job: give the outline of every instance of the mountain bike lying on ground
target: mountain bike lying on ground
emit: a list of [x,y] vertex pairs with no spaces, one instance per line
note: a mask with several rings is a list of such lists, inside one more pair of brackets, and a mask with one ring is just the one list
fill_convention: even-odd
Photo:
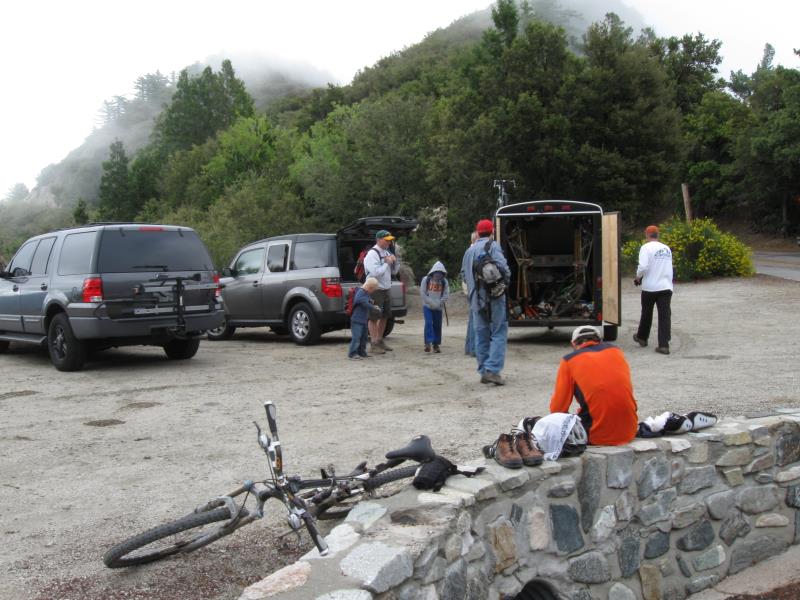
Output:
[[[322,556],[328,554],[328,546],[316,527],[316,520],[343,518],[363,496],[390,482],[412,477],[417,473],[418,465],[395,468],[408,459],[422,464],[438,460],[450,463],[434,453],[428,436],[416,436],[406,447],[386,453],[386,461],[369,470],[365,460],[347,475],[337,476],[332,467],[322,470],[319,480],[284,475],[282,452],[277,430],[276,407],[271,401],[266,401],[265,406],[271,438],[254,422],[258,432],[258,442],[269,458],[270,478],[257,482],[248,480],[228,494],[211,500],[195,508],[193,512],[177,520],[143,532],[111,548],[102,558],[108,568],[126,567],[156,561],[177,553],[188,553],[211,543],[264,516],[264,506],[268,499],[277,499],[285,505],[289,527],[297,533],[304,525]],[[245,505],[251,495],[258,504],[249,510]],[[235,499],[243,494],[244,498],[239,505]],[[206,526],[222,521],[220,525],[210,528]]]

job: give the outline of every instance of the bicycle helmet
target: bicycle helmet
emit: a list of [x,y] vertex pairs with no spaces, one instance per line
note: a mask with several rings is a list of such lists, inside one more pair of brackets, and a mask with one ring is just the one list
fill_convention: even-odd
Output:
[[583,453],[586,449],[588,442],[588,435],[580,420],[576,420],[564,443],[560,456],[575,456]]

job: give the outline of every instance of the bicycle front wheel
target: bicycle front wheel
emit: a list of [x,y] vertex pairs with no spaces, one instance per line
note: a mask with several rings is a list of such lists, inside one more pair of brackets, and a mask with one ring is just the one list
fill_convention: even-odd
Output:
[[[316,514],[316,518],[320,520],[332,520],[344,518],[361,499],[362,493],[358,492],[352,496],[338,501],[331,499],[323,502],[317,507]],[[364,491],[371,492],[382,486],[392,482],[415,476],[418,466],[411,466],[394,469],[379,473],[373,477],[363,482]]]
[[178,552],[188,545],[209,534],[209,530],[202,530],[208,524],[230,519],[230,513],[227,507],[221,507],[213,510],[187,515],[177,520],[154,528],[139,534],[111,548],[103,557],[103,563],[110,568],[120,568],[152,562],[165,558]]

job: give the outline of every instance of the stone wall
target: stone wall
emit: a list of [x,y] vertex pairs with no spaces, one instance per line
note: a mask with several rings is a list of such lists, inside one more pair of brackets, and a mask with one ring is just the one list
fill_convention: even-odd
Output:
[[540,467],[509,470],[489,461],[486,473],[471,479],[455,475],[439,493],[418,492],[409,485],[391,497],[363,502],[327,536],[331,555],[320,558],[316,550],[245,590],[240,599],[390,600],[476,600],[512,598],[526,585],[542,586],[563,600],[676,600],[716,584],[720,579],[782,552],[800,538],[800,410],[754,419],[724,419],[715,428],[679,436],[637,441],[622,447],[595,447],[578,457],[543,463]]

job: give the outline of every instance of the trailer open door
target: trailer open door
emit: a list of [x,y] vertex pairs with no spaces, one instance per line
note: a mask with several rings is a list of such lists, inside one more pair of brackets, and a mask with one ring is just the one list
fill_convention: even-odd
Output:
[[617,338],[617,328],[621,323],[621,297],[619,212],[609,212],[602,215],[601,229],[602,233],[602,299],[603,303],[602,312],[603,321],[608,324],[604,328],[604,339],[613,340]]

